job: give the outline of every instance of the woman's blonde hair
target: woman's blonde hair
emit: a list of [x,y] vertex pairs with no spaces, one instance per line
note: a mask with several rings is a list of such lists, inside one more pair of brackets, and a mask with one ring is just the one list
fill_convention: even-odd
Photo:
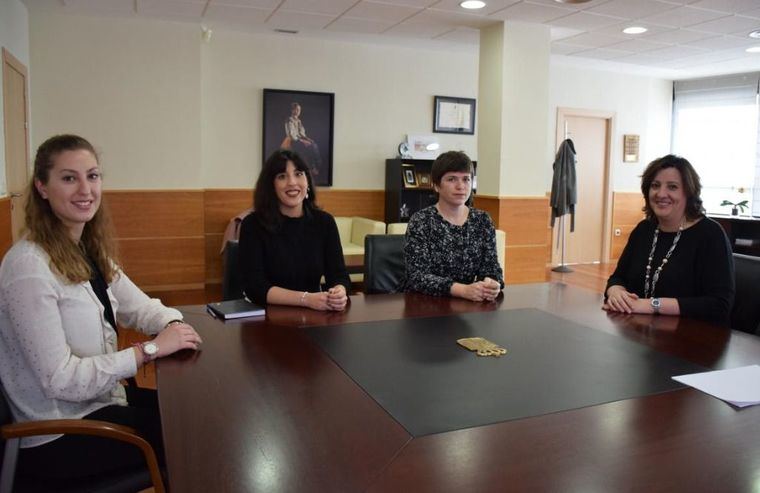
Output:
[[33,176],[29,185],[28,196],[25,209],[25,224],[29,240],[43,248],[50,257],[51,269],[72,283],[79,283],[89,281],[93,275],[87,256],[91,259],[103,275],[107,283],[111,284],[116,274],[116,265],[117,253],[110,216],[102,196],[100,205],[93,218],[85,224],[79,245],[72,240],[66,227],[53,211],[48,200],[41,196],[35,185],[35,180],[47,185],[55,158],[62,152],[68,151],[87,150],[98,160],[98,156],[92,145],[84,138],[74,135],[58,135],[48,139],[39,146],[35,158]]

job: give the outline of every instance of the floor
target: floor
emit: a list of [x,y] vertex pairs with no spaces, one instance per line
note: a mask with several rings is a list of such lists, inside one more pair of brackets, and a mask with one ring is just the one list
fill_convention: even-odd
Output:
[[[547,268],[547,279],[552,282],[562,282],[566,284],[591,290],[599,293],[603,292],[608,278],[615,268],[615,263],[611,264],[584,264],[571,266],[573,273],[556,273]],[[149,293],[150,296],[160,298],[166,305],[173,306],[193,304],[202,304],[207,302],[220,299],[220,287],[210,287],[205,292],[195,291],[185,291],[154,293]],[[155,365],[151,363],[139,369],[136,378],[139,387],[156,389]],[[120,347],[129,347],[132,343],[146,340],[147,336],[133,330],[125,329],[120,331]]]

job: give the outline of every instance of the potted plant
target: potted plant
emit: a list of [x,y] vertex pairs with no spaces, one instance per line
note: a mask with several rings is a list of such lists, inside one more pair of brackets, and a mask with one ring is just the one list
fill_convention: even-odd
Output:
[[748,206],[748,200],[744,200],[736,203],[731,202],[727,200],[723,200],[720,206],[732,206],[731,214],[735,216],[739,213],[738,209],[740,209],[743,214]]

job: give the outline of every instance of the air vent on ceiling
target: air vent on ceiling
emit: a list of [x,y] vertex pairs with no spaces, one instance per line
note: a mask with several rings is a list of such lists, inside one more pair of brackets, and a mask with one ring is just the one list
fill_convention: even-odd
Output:
[[279,33],[288,34],[298,34],[298,32],[300,31],[287,29],[275,28],[274,31]]

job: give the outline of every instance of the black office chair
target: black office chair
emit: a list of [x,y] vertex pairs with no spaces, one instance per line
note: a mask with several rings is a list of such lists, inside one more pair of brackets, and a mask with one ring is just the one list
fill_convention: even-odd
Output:
[[734,304],[731,315],[731,328],[760,336],[760,257],[751,256],[733,253],[735,273],[736,289]]
[[238,241],[227,241],[224,251],[224,266],[222,290],[224,301],[243,298],[243,291],[242,282],[239,270],[239,245]]
[[397,292],[402,288],[406,273],[403,250],[405,243],[405,235],[366,235],[365,240],[364,281],[365,294],[376,294]]
[[[2,465],[0,472],[0,493],[37,493],[53,491],[59,492],[116,493],[132,493],[153,487],[155,493],[164,493],[165,491],[155,452],[149,443],[141,437],[131,428],[102,421],[83,419],[71,419],[36,421],[21,423],[14,423],[4,392],[0,387],[0,461]],[[50,434],[80,434],[96,436],[119,440],[132,444],[139,448],[145,457],[148,469],[143,468],[100,476],[89,477],[84,481],[73,483],[49,485],[34,477],[16,475],[16,465],[21,438]],[[39,468],[44,468],[46,464],[40,464]]]

